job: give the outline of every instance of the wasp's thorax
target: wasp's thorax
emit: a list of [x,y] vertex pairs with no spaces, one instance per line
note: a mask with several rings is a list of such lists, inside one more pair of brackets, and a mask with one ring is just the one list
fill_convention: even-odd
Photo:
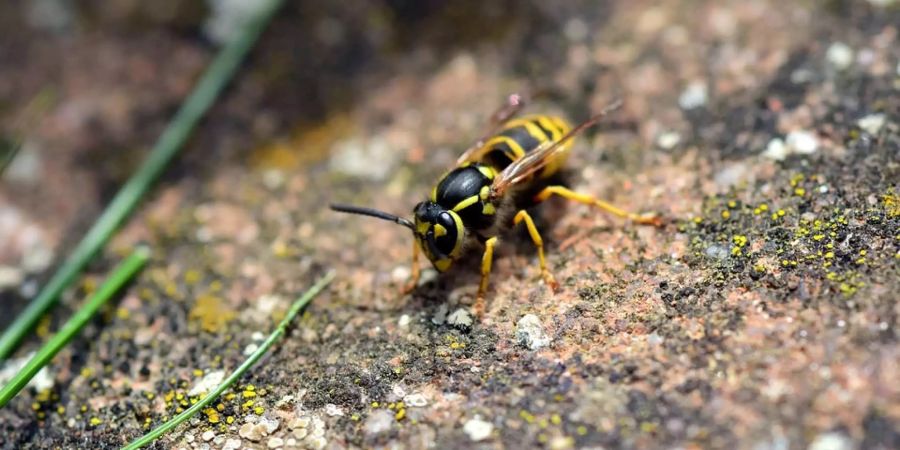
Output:
[[455,211],[445,209],[440,205],[432,201],[425,201],[418,204],[414,209],[414,233],[423,251],[438,271],[446,271],[461,252],[465,228],[460,217]]

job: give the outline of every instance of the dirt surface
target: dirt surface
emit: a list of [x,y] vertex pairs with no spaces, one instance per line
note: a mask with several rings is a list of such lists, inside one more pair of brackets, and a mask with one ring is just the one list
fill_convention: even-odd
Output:
[[[329,268],[339,274],[329,290],[314,302],[281,344],[211,408],[155,443],[154,448],[627,448],[900,449],[900,348],[896,342],[900,275],[900,2],[835,0],[826,2],[650,1],[575,2],[547,7],[544,2],[344,2],[340,5],[291,4],[276,18],[236,80],[133,218],[13,359],[23,359],[63,322],[136,242],[150,243],[154,259],[127,291],[56,358],[39,380],[0,412],[0,445],[4,448],[117,448],[186,408],[245,358],[282,317],[292,300]],[[0,5],[0,129],[4,142],[23,137],[25,144],[0,184],[0,297],[4,327],[25,304],[143,156],[217,49],[207,29],[215,11],[163,1],[153,8],[140,2],[46,2],[33,4],[70,5],[58,23],[38,20],[29,1]],[[478,282],[478,254],[439,277],[431,270],[408,296],[399,292],[409,276],[411,238],[402,227],[327,211],[329,201],[353,202],[408,216],[509,93],[535,92],[529,111],[560,114],[575,122],[620,97],[626,106],[577,141],[570,164],[572,187],[635,211],[656,211],[671,220],[663,229],[633,225],[583,206],[551,201],[539,219],[551,269],[563,287],[556,294],[543,285],[532,244],[511,232],[497,252],[486,315],[474,321],[468,313]]]

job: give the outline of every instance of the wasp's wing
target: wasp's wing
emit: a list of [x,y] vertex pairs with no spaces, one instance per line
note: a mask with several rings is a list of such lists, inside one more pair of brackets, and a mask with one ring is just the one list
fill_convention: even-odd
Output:
[[492,184],[492,196],[496,198],[502,196],[506,190],[524,180],[550,163],[557,154],[565,149],[565,144],[573,138],[598,122],[610,112],[621,106],[622,102],[618,100],[605,107],[601,112],[580,124],[556,141],[545,142],[508,166],[495,178]]
[[457,163],[459,165],[476,160],[480,157],[485,143],[489,139],[501,130],[505,122],[516,116],[524,107],[526,102],[524,96],[520,94],[513,94],[508,97],[506,104],[493,113],[489,121],[488,127],[484,134],[458,158]]

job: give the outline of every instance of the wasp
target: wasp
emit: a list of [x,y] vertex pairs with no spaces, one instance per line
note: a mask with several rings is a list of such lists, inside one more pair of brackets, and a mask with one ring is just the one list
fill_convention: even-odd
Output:
[[542,237],[527,209],[555,195],[580,203],[591,205],[609,213],[642,224],[661,225],[659,217],[633,214],[590,195],[576,192],[556,182],[573,144],[573,138],[592,126],[621,105],[621,101],[615,101],[587,120],[572,128],[562,118],[546,115],[535,115],[516,118],[525,103],[521,95],[514,94],[491,117],[487,132],[460,156],[455,167],[443,176],[431,191],[429,198],[414,206],[412,220],[370,208],[332,203],[331,209],[339,212],[369,216],[393,222],[411,230],[414,236],[413,244],[411,278],[405,290],[412,290],[419,278],[419,252],[423,252],[438,272],[445,272],[472,247],[482,248],[481,278],[474,309],[479,316],[483,313],[494,251],[501,231],[512,226],[524,225],[537,250],[538,261],[544,282],[555,291],[559,286],[547,267]]

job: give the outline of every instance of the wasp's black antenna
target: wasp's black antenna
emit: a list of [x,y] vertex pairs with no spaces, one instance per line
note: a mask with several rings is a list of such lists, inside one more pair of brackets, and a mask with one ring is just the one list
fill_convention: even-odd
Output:
[[338,204],[331,204],[330,208],[335,211],[340,212],[374,217],[393,222],[406,227],[412,230],[415,230],[413,223],[407,219],[394,215],[378,210],[370,208],[350,205]]

